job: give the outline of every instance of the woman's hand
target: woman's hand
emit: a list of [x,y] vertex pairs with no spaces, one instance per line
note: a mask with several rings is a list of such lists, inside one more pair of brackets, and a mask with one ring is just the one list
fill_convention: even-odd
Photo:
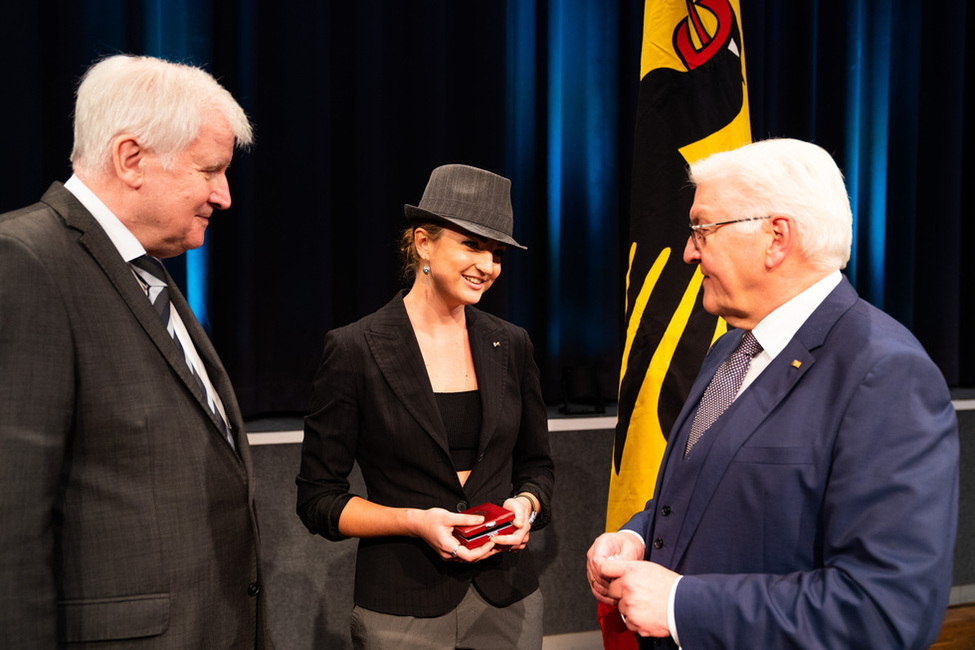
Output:
[[413,536],[421,538],[445,560],[453,561],[476,562],[499,552],[493,539],[476,549],[469,549],[462,545],[453,534],[454,526],[478,525],[484,522],[484,517],[480,515],[468,515],[450,512],[439,507],[425,510],[411,510],[409,514],[410,528]]
[[504,502],[502,507],[515,513],[515,517],[512,523],[515,527],[515,531],[507,535],[498,535],[493,538],[494,544],[499,547],[499,551],[507,551],[516,552],[525,548],[528,542],[533,515],[533,503],[528,497],[517,496],[508,499]]

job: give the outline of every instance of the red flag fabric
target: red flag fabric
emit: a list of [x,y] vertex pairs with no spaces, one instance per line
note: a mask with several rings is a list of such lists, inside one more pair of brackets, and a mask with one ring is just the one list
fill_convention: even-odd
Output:
[[599,602],[598,609],[599,622],[602,632],[604,650],[638,650],[637,636],[628,630],[620,615],[619,609]]

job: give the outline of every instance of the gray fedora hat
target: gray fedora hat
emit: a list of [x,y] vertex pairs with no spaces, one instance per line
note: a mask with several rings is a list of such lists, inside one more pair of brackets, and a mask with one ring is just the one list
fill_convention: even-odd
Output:
[[461,164],[449,164],[434,168],[418,206],[405,205],[406,218],[411,222],[428,220],[453,224],[476,235],[501,242],[522,249],[526,248],[513,239],[513,213],[510,195],[510,181],[506,178],[484,170]]

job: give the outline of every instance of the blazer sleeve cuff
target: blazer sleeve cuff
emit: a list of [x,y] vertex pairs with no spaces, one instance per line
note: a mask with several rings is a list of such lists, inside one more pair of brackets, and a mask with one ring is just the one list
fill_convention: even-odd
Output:
[[539,509],[532,527],[533,530],[541,529],[548,524],[551,518],[551,510],[550,505],[541,488],[533,483],[524,483],[513,491],[512,496],[525,492],[532,494],[539,501]]

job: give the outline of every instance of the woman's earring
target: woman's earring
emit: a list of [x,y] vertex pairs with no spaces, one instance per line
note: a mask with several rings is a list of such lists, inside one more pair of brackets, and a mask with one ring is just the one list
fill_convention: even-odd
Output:
[[426,278],[426,282],[429,287],[429,280],[430,268],[429,263],[425,262],[424,263],[422,271]]

